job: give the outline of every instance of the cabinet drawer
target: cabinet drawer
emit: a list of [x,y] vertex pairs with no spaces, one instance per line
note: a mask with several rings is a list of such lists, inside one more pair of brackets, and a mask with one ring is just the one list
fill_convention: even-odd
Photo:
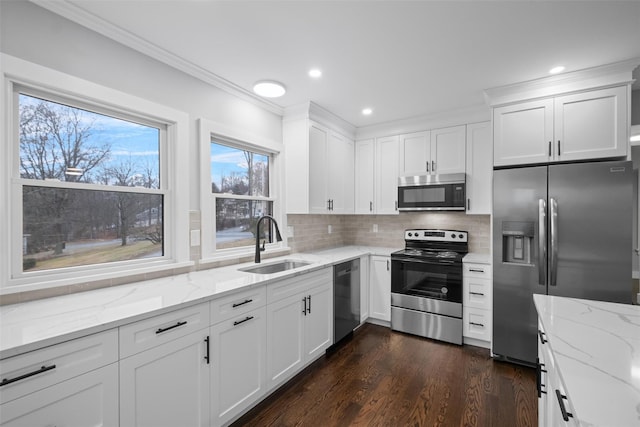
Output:
[[294,294],[298,292],[302,292],[308,289],[328,283],[333,283],[333,268],[326,268],[319,271],[313,272],[290,278],[268,285],[267,286],[267,302],[270,303],[277,301]]
[[209,326],[209,303],[204,303],[160,315],[120,327],[120,357],[123,358],[168,342],[198,330]]
[[211,324],[217,324],[218,322],[230,319],[239,316],[266,304],[266,286],[262,286],[251,289],[223,297],[210,302],[210,312]]
[[491,280],[472,277],[463,279],[464,298],[463,303],[465,307],[473,307],[486,310],[492,310],[492,282]]
[[463,312],[463,336],[489,342],[491,341],[492,327],[492,318],[491,311],[478,309],[471,307],[464,307]]
[[5,359],[0,362],[0,377],[4,384],[0,386],[0,403],[4,403],[87,372],[117,361],[118,357],[118,332],[116,328],[104,332],[69,341],[24,354]]
[[463,273],[463,277],[471,277],[482,278],[492,280],[492,269],[491,265],[485,264],[468,263],[464,263],[463,266],[464,270]]

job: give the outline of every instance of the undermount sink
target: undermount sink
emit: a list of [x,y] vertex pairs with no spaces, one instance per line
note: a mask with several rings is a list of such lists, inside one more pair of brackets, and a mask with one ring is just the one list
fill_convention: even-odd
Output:
[[294,269],[306,266],[312,264],[310,262],[299,260],[287,259],[275,262],[266,264],[260,264],[243,268],[237,270],[251,273],[258,274],[271,274],[275,273]]

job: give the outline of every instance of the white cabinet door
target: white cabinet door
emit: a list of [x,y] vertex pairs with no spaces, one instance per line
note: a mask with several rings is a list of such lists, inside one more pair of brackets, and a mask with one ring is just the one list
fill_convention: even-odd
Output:
[[384,256],[371,256],[370,261],[370,312],[369,317],[389,322],[391,309],[391,282],[390,257]]
[[369,279],[370,277],[369,256],[364,256],[360,258],[360,322],[364,323],[369,316],[369,306],[370,302],[369,294],[370,286]]
[[555,122],[554,139],[554,157],[556,161],[564,161],[623,156],[627,155],[628,138],[627,133],[627,86],[592,91],[559,97],[555,98],[554,109]]
[[223,321],[211,327],[211,348],[212,384],[211,388],[212,402],[211,412],[213,425],[223,425],[232,419],[261,398],[266,392],[266,307],[263,306],[238,317]]
[[436,174],[461,173],[465,173],[465,168],[466,156],[465,152],[466,140],[466,125],[431,130],[431,144],[430,148],[431,152],[431,173]]
[[305,361],[309,361],[324,353],[327,348],[333,343],[333,296],[331,283],[311,289],[307,294],[307,312],[304,318],[304,339]]
[[430,150],[431,142],[430,143],[431,133],[428,131],[424,131],[399,136],[399,175],[423,175],[431,171],[431,154]]
[[330,201],[330,212],[337,214],[345,214],[354,212],[354,142],[334,132],[330,132],[327,153],[327,163],[325,166],[327,177],[327,196]]
[[372,138],[367,140],[357,141],[355,145],[355,206],[354,210],[356,214],[374,214],[374,204],[375,150],[375,142]]
[[327,213],[329,208],[327,192],[327,165],[328,159],[327,148],[329,133],[327,129],[312,124],[309,128],[309,213]]
[[114,363],[43,389],[11,401],[0,406],[0,424],[4,427],[45,426],[88,427],[117,427],[119,423],[118,408],[118,364]]
[[267,374],[268,388],[272,388],[283,382],[290,377],[302,367],[304,362],[303,344],[304,325],[303,318],[304,303],[302,294],[296,294],[267,305]]
[[120,421],[122,426],[194,426],[208,426],[210,413],[210,365],[206,359],[209,355],[208,328],[176,339],[167,343],[120,360]]
[[552,159],[553,123],[553,99],[544,99],[495,108],[493,112],[494,130],[494,166],[499,166],[547,162]]
[[493,170],[492,141],[491,122],[481,122],[467,125],[466,162],[466,191],[467,199],[466,214],[484,214],[489,215],[492,211],[492,176]]
[[397,193],[398,171],[398,136],[380,138],[376,140],[376,168],[377,172],[376,181],[376,214],[397,214]]

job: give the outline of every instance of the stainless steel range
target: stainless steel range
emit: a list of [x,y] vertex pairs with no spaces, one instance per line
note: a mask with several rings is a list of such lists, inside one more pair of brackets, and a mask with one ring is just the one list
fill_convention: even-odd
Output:
[[405,231],[405,249],[391,253],[391,329],[462,345],[462,280],[463,268],[462,259],[468,251],[468,232],[453,230],[413,229]]

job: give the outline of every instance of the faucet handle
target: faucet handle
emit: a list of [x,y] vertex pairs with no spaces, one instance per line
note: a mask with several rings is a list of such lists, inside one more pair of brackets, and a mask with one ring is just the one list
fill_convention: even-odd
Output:
[[260,249],[261,251],[265,251],[266,250],[265,247],[265,239],[263,239],[262,243],[262,247]]

